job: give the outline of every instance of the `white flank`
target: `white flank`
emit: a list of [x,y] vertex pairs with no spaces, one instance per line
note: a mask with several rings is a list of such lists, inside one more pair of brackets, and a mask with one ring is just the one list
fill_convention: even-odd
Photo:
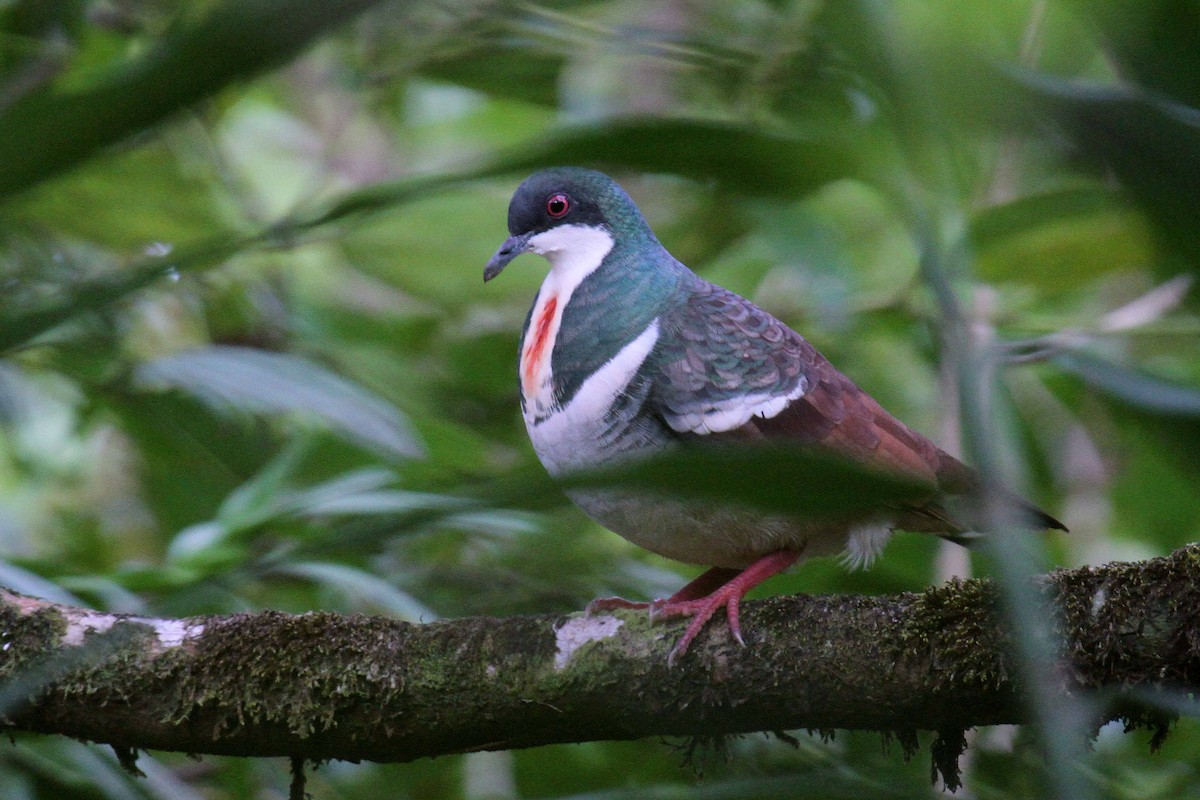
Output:
[[605,426],[605,419],[614,401],[624,392],[658,340],[659,325],[656,317],[638,337],[624,346],[618,353],[584,381],[572,398],[563,408],[545,418],[539,418],[528,403],[525,412],[525,421],[532,444],[540,459],[552,475],[558,475],[569,470],[595,466],[596,443]]
[[794,389],[786,394],[773,394],[763,393],[743,395],[707,404],[701,411],[686,414],[668,415],[664,417],[671,428],[679,432],[688,432],[702,435],[728,431],[744,425],[753,417],[769,419],[783,411],[790,402],[803,396],[808,384],[801,378]]
[[[584,279],[598,268],[615,243],[611,235],[605,228],[582,225],[563,225],[548,230],[531,238],[526,246],[529,251],[543,256],[549,261],[551,268],[541,287],[536,304],[532,312],[520,359],[520,373],[527,417],[532,413],[535,418],[545,416],[553,406],[553,378],[550,355],[560,326],[563,312],[575,290]],[[547,331],[546,342],[532,370],[532,380],[527,381],[527,356],[546,305],[552,299],[557,303]]]

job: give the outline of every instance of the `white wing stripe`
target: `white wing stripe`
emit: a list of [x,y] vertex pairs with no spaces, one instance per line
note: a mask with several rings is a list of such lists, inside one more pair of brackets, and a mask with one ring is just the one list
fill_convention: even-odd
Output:
[[733,430],[747,423],[754,417],[769,419],[779,414],[793,401],[803,396],[808,385],[802,378],[792,391],[784,395],[767,393],[747,394],[713,402],[704,406],[701,410],[685,413],[664,415],[669,426],[676,431],[703,435]]

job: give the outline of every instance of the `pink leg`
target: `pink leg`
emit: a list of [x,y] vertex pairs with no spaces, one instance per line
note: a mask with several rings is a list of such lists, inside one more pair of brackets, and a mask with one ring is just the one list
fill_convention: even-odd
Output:
[[[731,633],[740,644],[744,644],[740,629],[739,614],[740,600],[746,593],[765,580],[788,568],[800,557],[798,551],[778,551],[762,557],[748,567],[705,595],[682,596],[696,585],[706,587],[717,579],[718,567],[706,572],[670,599],[650,605],[652,613],[657,617],[691,616],[692,619],[683,635],[673,648],[668,658],[669,666],[683,655],[705,624],[723,605],[726,609],[726,616]],[[733,570],[720,570],[726,575]]]
[[656,601],[656,603],[670,603],[695,599],[706,596],[737,576],[742,570],[719,567],[713,567],[698,576],[664,601]]
[[691,581],[670,597],[649,602],[630,601],[619,597],[599,598],[590,602],[585,609],[585,615],[603,611],[617,609],[651,609],[652,615],[658,606],[700,598],[714,591],[738,575],[740,571],[735,569],[713,567]]

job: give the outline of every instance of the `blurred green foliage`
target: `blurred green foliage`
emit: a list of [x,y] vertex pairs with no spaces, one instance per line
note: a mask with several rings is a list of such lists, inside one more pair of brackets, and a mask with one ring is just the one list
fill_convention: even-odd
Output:
[[[1064,565],[1153,556],[1196,538],[1200,525],[1200,320],[1192,282],[1200,267],[1200,5],[1193,0],[1002,0],[988,4],[799,0],[373,3],[296,0],[0,0],[0,585],[119,612],[184,615],[264,608],[382,612],[410,619],[577,609],[598,594],[661,596],[696,571],[646,555],[582,518],[541,475],[519,422],[514,374],[516,336],[543,269],[530,258],[484,289],[480,268],[503,237],[507,197],[526,172],[558,162],[612,170],[633,194],[670,250],[706,276],[749,296],[797,328],[897,415],[954,449],[960,424],[946,340],[945,298],[954,298],[978,347],[1000,370],[995,400],[1009,480],[1072,527],[1050,550]],[[930,795],[927,757],[881,751],[877,735],[839,733],[834,739],[742,737],[703,762],[702,780],[669,746],[605,743],[398,765],[323,764],[308,785],[312,797],[912,797]],[[69,741],[21,736],[0,754],[0,797],[252,797],[286,790],[285,764],[143,755],[144,780],[127,777],[109,752]],[[1200,729],[1186,718],[1155,756],[1143,737],[1105,729],[1077,770],[1093,798],[1177,798],[1200,793]],[[884,592],[917,588],[945,577],[960,553],[921,536],[899,536],[871,572],[850,574],[826,559],[770,583],[766,591]],[[1050,797],[1053,784],[1029,731],[980,730],[962,766],[971,797]]]

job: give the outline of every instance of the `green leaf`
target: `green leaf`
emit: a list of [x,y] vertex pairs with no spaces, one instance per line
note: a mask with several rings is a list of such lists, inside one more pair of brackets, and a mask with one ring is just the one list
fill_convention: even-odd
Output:
[[251,479],[231,492],[225,499],[218,511],[216,522],[219,527],[230,533],[250,530],[273,519],[284,511],[286,503],[286,483],[294,474],[309,449],[306,436],[288,443],[264,468]]
[[228,0],[215,6],[197,23],[175,27],[144,54],[92,81],[89,86],[71,91],[48,89],[27,96],[0,113],[0,197],[12,195],[69,168],[100,150],[147,128],[235,82],[286,62],[319,36],[376,4],[379,0],[347,0],[335,4],[322,0]]
[[1141,430],[1157,441],[1155,448],[1158,452],[1172,454],[1186,472],[1194,475],[1200,468],[1200,387],[1189,386],[1138,371],[1080,352],[1058,354],[1052,361],[1066,373],[1075,376],[1088,386],[1104,395],[1117,417],[1133,427]]
[[855,165],[848,152],[825,140],[775,132],[757,126],[695,119],[633,117],[591,126],[564,129],[497,158],[490,173],[537,169],[558,164],[595,164],[606,169],[620,169],[648,173],[675,174],[699,180],[714,181],[737,193],[777,197],[796,197],[852,173]]
[[190,243],[222,231],[226,226],[214,197],[217,182],[215,177],[181,163],[178,153],[164,142],[155,142],[89,164],[65,180],[40,186],[12,203],[10,207],[15,215],[54,225],[56,232],[97,242],[120,252],[140,252],[150,248],[170,250],[181,243]]
[[[616,467],[575,473],[564,477],[558,484],[566,490],[598,488],[632,490],[683,499],[736,505],[768,512],[804,516],[839,516],[864,512],[884,506],[918,502],[930,496],[931,486],[798,447],[767,445],[736,447],[707,445],[684,448]],[[478,494],[499,504],[510,503],[533,508],[545,507],[555,493],[548,478],[522,473],[477,490]]]
[[848,152],[825,140],[769,131],[757,126],[696,119],[668,119],[652,117],[633,117],[594,124],[564,128],[539,135],[538,141],[526,142],[500,154],[481,165],[453,173],[407,178],[378,184],[345,195],[299,226],[315,227],[353,215],[391,207],[464,182],[506,174],[528,172],[559,164],[589,164],[605,169],[679,175],[699,180],[714,181],[736,193],[774,197],[795,197],[854,173],[855,163]]
[[278,449],[278,439],[264,426],[245,416],[237,417],[219,413],[189,394],[179,392],[145,393],[121,387],[122,391],[106,393],[97,398],[106,417],[112,419],[139,455],[134,473],[143,488],[146,503],[162,532],[174,532],[203,521],[211,520],[228,495],[264,469]]
[[1191,387],[1128,368],[1081,352],[1069,352],[1056,356],[1053,360],[1061,369],[1082,379],[1089,385],[1129,405],[1160,415],[1187,417],[1200,417],[1200,387]]
[[867,511],[883,505],[916,501],[929,496],[930,486],[867,469],[853,463],[800,448],[772,446],[753,447],[698,447],[677,451],[625,466],[571,476],[563,482],[569,488],[609,487],[643,490],[676,497],[745,505],[766,511],[804,515],[841,515]]
[[145,614],[149,613],[149,607],[144,600],[107,576],[97,575],[64,575],[55,580],[59,585],[78,595],[99,599],[99,604],[92,602],[86,605],[118,613]]
[[1121,66],[1120,72],[1131,76],[1143,86],[1169,94],[1181,101],[1200,106],[1200,86],[1196,79],[1200,71],[1200,5],[1191,0],[1076,0],[1075,4],[1100,28],[1105,41],[1106,55]]
[[206,521],[189,526],[175,535],[169,544],[165,555],[168,562],[174,566],[190,566],[191,561],[200,557],[203,553],[220,548],[232,553],[233,548],[223,548],[230,534],[229,529],[215,521]]
[[[232,254],[255,247],[268,246],[329,224],[408,203],[466,182],[503,174],[530,172],[556,163],[591,163],[603,168],[679,174],[699,180],[714,181],[738,193],[777,197],[796,197],[853,172],[850,155],[823,141],[765,131],[757,127],[698,120],[632,118],[600,125],[564,129],[509,151],[480,166],[457,171],[395,180],[350,192],[318,209],[283,221],[262,233],[237,239],[213,237],[179,247],[169,258],[153,257],[133,264],[120,275],[98,279],[76,287],[65,299],[57,298],[24,310],[6,321],[0,332],[0,353],[11,351],[60,324],[113,303],[165,277],[213,265]],[[3,167],[0,163],[0,187],[3,180]],[[5,127],[0,115],[0,136]]]
[[166,552],[166,569],[163,570],[164,577],[172,574],[188,576],[189,580],[197,580],[212,575],[226,572],[245,562],[248,558],[249,548],[233,539],[238,532],[215,521],[195,524],[182,530],[172,540]]
[[8,72],[19,65],[24,67],[23,60],[46,58],[47,52],[52,52],[65,33],[73,40],[86,23],[84,0],[12,0],[0,7],[0,30],[3,34],[5,47],[0,53],[0,80],[6,80],[12,77]]
[[28,344],[37,337],[64,323],[89,313],[106,308],[133,293],[162,279],[176,276],[182,272],[209,266],[241,250],[260,242],[260,238],[235,239],[223,236],[209,238],[195,244],[184,247],[166,257],[154,256],[137,261],[120,273],[79,282],[63,289],[62,293],[43,301],[38,301],[7,314],[0,332],[0,354],[5,354]]
[[42,598],[58,603],[75,606],[84,606],[83,601],[53,581],[8,562],[0,559],[0,585],[21,593]]
[[[567,60],[560,55],[509,46],[490,38],[471,48],[457,50],[442,57],[436,56],[420,66],[420,72],[428,77],[485,92],[492,97],[505,97],[543,105],[553,105],[558,98],[560,73]],[[490,68],[481,69],[479,65],[486,60]]]
[[1044,125],[1047,118],[1058,120],[1078,148],[1100,169],[1113,172],[1163,233],[1164,241],[1190,261],[1194,269],[1200,269],[1200,232],[1195,223],[1195,209],[1200,208],[1200,110],[1134,89],[1107,87],[1009,68],[1001,73],[1016,92],[1015,106],[1033,112],[1030,118]]
[[444,511],[448,513],[464,504],[461,499],[430,493],[391,489],[356,493],[333,498],[314,499],[304,505],[304,512],[318,517],[341,516],[388,515],[406,515],[420,511]]
[[179,388],[217,408],[233,408],[256,413],[292,413],[319,419],[345,436],[389,458],[401,459],[419,456],[422,451],[406,420],[397,409],[375,394],[307,359],[298,356],[230,346],[208,346],[166,357],[141,365],[135,372],[135,381],[146,389]]
[[300,490],[292,490],[283,502],[277,503],[280,510],[292,514],[319,518],[381,516],[404,518],[409,517],[434,519],[444,514],[451,514],[470,508],[470,501],[457,497],[434,493],[384,488],[398,480],[394,472],[379,468],[369,468],[349,472],[323,483]]
[[1105,187],[1081,185],[1018,198],[1010,202],[989,207],[976,214],[971,223],[971,237],[977,252],[977,275],[988,281],[1015,280],[1053,290],[1075,288],[1107,272],[1144,266],[1155,258],[1151,232],[1137,209],[1118,193]]

